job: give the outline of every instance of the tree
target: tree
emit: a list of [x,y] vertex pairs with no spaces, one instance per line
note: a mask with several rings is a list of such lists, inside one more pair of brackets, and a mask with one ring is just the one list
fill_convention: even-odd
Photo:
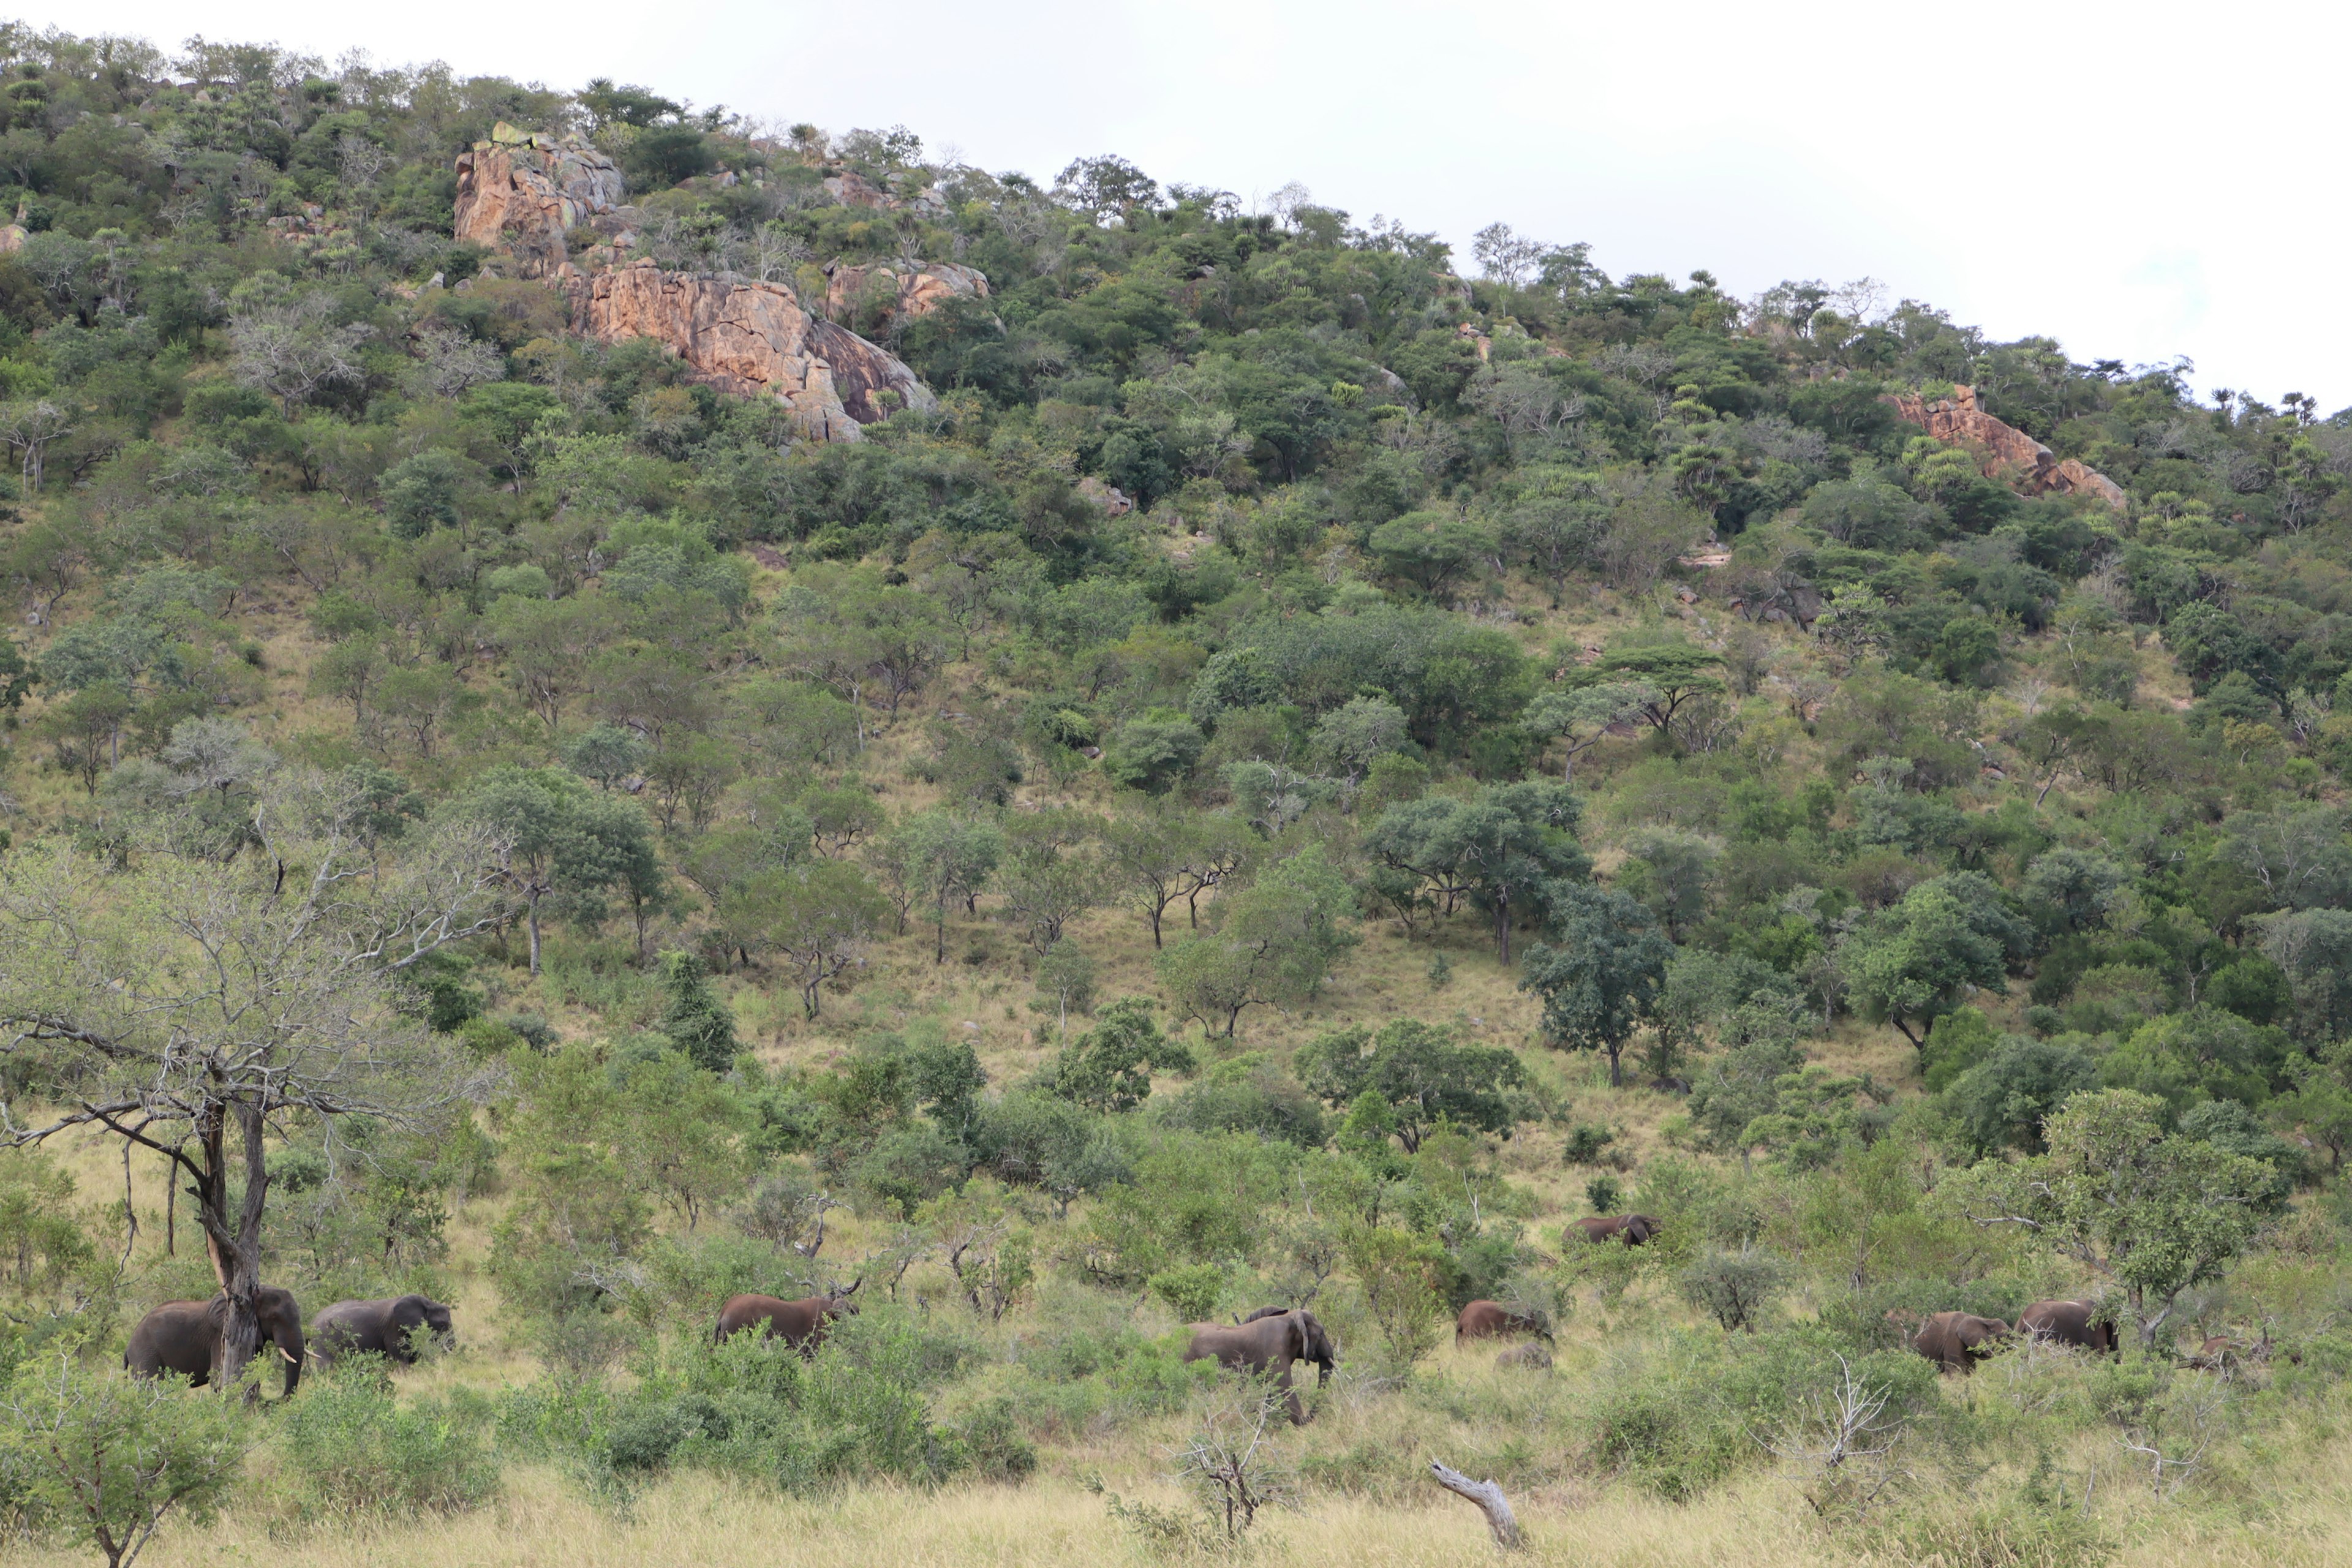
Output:
[[1631,723],[1664,703],[1665,695],[1659,689],[1642,681],[1605,681],[1601,684],[1541,693],[1526,709],[1520,726],[1532,734],[1562,742],[1565,754],[1562,784],[1572,783],[1575,762],[1616,726]]
[[1335,1109],[1352,1105],[1367,1091],[1389,1106],[1406,1152],[1417,1152],[1425,1135],[1443,1123],[1489,1132],[1507,1132],[1521,1116],[1518,1097],[1527,1079],[1517,1057],[1507,1048],[1457,1043],[1449,1029],[1398,1018],[1374,1033],[1360,1028],[1325,1034],[1300,1049],[1295,1066],[1305,1087]]
[[1095,849],[1103,826],[1102,820],[1078,809],[1053,808],[1034,813],[1016,813],[1006,822],[998,886],[1008,915],[1026,928],[1027,941],[1041,953],[1060,938],[1066,921],[1100,903],[1108,888],[1107,867]]
[[1206,739],[1197,724],[1186,715],[1171,709],[1154,709],[1122,724],[1104,749],[1103,764],[1105,773],[1118,783],[1149,795],[1163,795],[1185,778],[1205,747]]
[[903,932],[905,911],[918,902],[929,909],[935,928],[935,964],[944,962],[944,932],[951,905],[971,900],[981,891],[1004,854],[1004,834],[984,819],[966,817],[940,809],[913,815],[887,837],[876,854],[876,863],[900,913],[900,929]]
[[1150,998],[1127,997],[1103,1006],[1095,1026],[1063,1049],[1053,1071],[1053,1092],[1083,1106],[1110,1114],[1134,1110],[1150,1097],[1153,1072],[1191,1073],[1198,1065],[1192,1050],[1163,1033],[1152,1015],[1155,1005]]
[[1591,666],[1580,667],[1571,681],[1596,687],[1607,684],[1640,685],[1654,694],[1641,706],[1640,716],[1661,731],[1666,731],[1682,705],[1698,697],[1722,694],[1727,689],[1721,678],[1706,672],[1722,665],[1722,656],[1707,648],[1676,643],[1610,651]]
[[1899,902],[1872,912],[1842,941],[1837,952],[1848,986],[1870,1015],[1892,1024],[1916,1047],[1924,1048],[1926,1025],[1960,1002],[1966,986],[2004,993],[2011,957],[2024,955],[2032,930],[2006,910],[1997,888],[1981,875],[1961,871],[1914,885]]
[[1319,843],[1265,868],[1246,889],[1219,900],[1212,914],[1212,929],[1162,951],[1156,966],[1182,1014],[1230,1039],[1234,1035],[1240,1012],[1254,1005],[1286,1006],[1312,998],[1339,956],[1360,940],[1345,924],[1355,902],[1353,891],[1328,859]]
[[1973,1168],[1957,1187],[1955,1202],[1980,1226],[2018,1225],[2122,1288],[2144,1349],[2155,1349],[2184,1291],[2212,1279],[2252,1241],[2264,1220],[2259,1201],[2275,1182],[2273,1170],[2259,1160],[2224,1152],[2203,1141],[2163,1131],[2161,1102],[2130,1089],[2111,1089],[2076,1095],[2044,1125],[2049,1153],[2010,1165],[1989,1162]]
[[276,395],[288,420],[301,405],[333,387],[363,383],[365,372],[357,352],[375,332],[365,321],[339,322],[340,304],[333,293],[320,288],[299,293],[296,285],[278,273],[264,270],[243,282],[231,293],[229,333],[236,355],[236,373],[239,380]]
[[36,491],[41,489],[47,447],[73,433],[79,419],[73,407],[44,398],[0,402],[0,441],[22,454],[21,470],[26,489]]
[[[0,1132],[19,1146],[89,1126],[162,1154],[188,1184],[226,1307],[224,1380],[231,1382],[257,1348],[263,1225],[271,1176],[264,1142],[273,1120],[316,1119],[331,1139],[340,1118],[363,1115],[414,1126],[453,1110],[471,1087],[439,1037],[410,1016],[399,976],[451,943],[489,929],[507,910],[499,891],[503,841],[480,818],[449,820],[413,836],[396,862],[376,853],[364,820],[373,805],[352,780],[292,776],[272,781],[255,802],[250,828],[256,852],[226,861],[151,852],[111,872],[65,846],[38,845],[0,861],[0,1038],[12,1062]],[[28,1104],[45,1107],[29,1125],[16,1118]]]
[[1441,599],[1454,582],[1496,552],[1496,542],[1489,529],[1445,511],[1414,511],[1381,524],[1372,531],[1368,548],[1386,574],[1418,586],[1433,599]]
[[722,1072],[731,1066],[738,1049],[731,1010],[709,985],[702,963],[691,953],[679,951],[663,954],[660,975],[667,997],[658,1028],[691,1062],[709,1072]]
[[528,770],[505,764],[490,771],[457,805],[457,813],[485,826],[501,847],[501,871],[526,912],[530,974],[539,974],[541,961],[541,921],[543,906],[585,910],[595,897],[616,885],[645,889],[659,873],[650,823],[634,802],[601,792],[572,773],[555,768]]
[[1402,710],[1383,698],[1360,696],[1325,715],[1316,728],[1310,749],[1320,763],[1336,769],[1351,788],[1380,757],[1405,750],[1409,745],[1409,722]]
[[96,1547],[111,1568],[131,1568],[167,1516],[176,1513],[199,1525],[215,1514],[239,1482],[247,1439],[244,1413],[230,1401],[190,1399],[169,1380],[138,1379],[122,1368],[87,1364],[69,1347],[35,1357],[19,1370],[5,1397],[0,1445],[29,1519],[43,1530]]
[[1491,917],[1501,962],[1510,963],[1509,931],[1515,915],[1539,908],[1550,885],[1580,879],[1589,873],[1590,862],[1574,837],[1580,808],[1566,785],[1531,781],[1485,786],[1468,796],[1434,795],[1389,807],[1366,839],[1366,847],[1390,872],[1401,875],[1409,897],[1441,899],[1449,906],[1455,896],[1464,896]]
[[2097,1087],[2099,1070],[2084,1052],[2062,1042],[2014,1037],[2003,1041],[1985,1059],[1961,1072],[1946,1093],[1946,1104],[1968,1145],[1981,1158],[2012,1147],[2032,1155],[2043,1152],[2045,1121],[2077,1093]]
[[2309,1040],[2333,1040],[2352,1035],[2352,910],[2308,909],[2265,917],[2258,922],[2262,952],[2284,974],[2294,1002],[2298,1030]]
[[751,942],[782,956],[795,972],[806,1017],[814,1021],[820,1014],[822,986],[858,962],[889,907],[860,868],[840,861],[817,860],[756,877],[722,900],[722,916],[730,929],[749,938]]
[[1033,1010],[1043,1010],[1049,998],[1056,1014],[1059,1037],[1067,1041],[1067,1015],[1074,1006],[1083,1013],[1091,1010],[1097,965],[1071,938],[1063,937],[1039,957],[1034,978],[1039,999],[1031,1004]]
[[1606,527],[1608,513],[1601,477],[1593,472],[1536,470],[1546,474],[1534,493],[1524,500],[1503,520],[1502,541],[1519,554],[1550,584],[1551,608],[1559,609],[1567,577],[1572,569],[1591,560]]
[[1610,1060],[1612,1086],[1622,1086],[1622,1053],[1636,1030],[1655,1018],[1674,947],[1657,930],[1650,910],[1623,893],[1585,886],[1563,888],[1554,898],[1551,917],[1557,945],[1537,944],[1528,951],[1520,989],[1540,995],[1544,1004],[1540,1027],[1549,1041],[1564,1049],[1603,1051]]

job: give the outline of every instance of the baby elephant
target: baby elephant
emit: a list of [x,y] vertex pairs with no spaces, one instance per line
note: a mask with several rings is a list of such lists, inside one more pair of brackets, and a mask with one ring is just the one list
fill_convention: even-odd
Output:
[[446,1348],[454,1342],[452,1308],[420,1293],[392,1299],[340,1301],[321,1310],[312,1323],[311,1353],[321,1365],[331,1365],[343,1353],[377,1353],[401,1364],[412,1364],[416,1358],[410,1334],[419,1328],[429,1329],[436,1342]]

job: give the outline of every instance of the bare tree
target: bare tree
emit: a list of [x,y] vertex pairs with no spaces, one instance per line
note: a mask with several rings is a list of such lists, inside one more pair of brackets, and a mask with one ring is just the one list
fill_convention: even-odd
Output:
[[26,489],[37,491],[41,488],[47,447],[72,433],[76,426],[73,408],[45,398],[0,403],[0,440],[22,455],[21,469]]
[[264,1149],[274,1119],[320,1118],[336,1152],[335,1119],[353,1113],[413,1124],[455,1108],[474,1087],[431,1034],[400,1006],[399,973],[450,942],[487,930],[506,912],[495,884],[496,843],[481,824],[454,820],[427,832],[394,864],[380,861],[357,788],[312,775],[273,777],[257,798],[251,831],[258,849],[229,863],[149,851],[119,872],[64,844],[34,846],[11,858],[0,876],[0,1048],[9,1062],[0,1142],[24,1147],[77,1128],[95,1128],[161,1153],[187,1183],[227,1307],[224,1384],[230,1384],[257,1347],[262,1225],[270,1179]]
[[336,322],[336,298],[323,289],[295,296],[288,287],[257,289],[250,283],[239,289],[238,309],[228,325],[240,380],[277,395],[289,419],[299,405],[331,387],[357,383],[365,377],[356,351],[374,331],[366,322]]

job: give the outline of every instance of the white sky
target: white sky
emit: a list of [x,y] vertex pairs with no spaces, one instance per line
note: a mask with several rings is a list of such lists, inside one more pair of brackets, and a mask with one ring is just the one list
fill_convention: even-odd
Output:
[[1118,153],[1157,177],[1264,195],[1294,179],[1362,222],[1380,212],[1452,239],[1465,274],[1470,234],[1496,219],[1549,242],[1588,241],[1610,272],[1710,270],[1742,296],[1790,277],[1840,282],[1866,274],[2004,338],[2048,332],[2077,360],[2194,358],[2197,387],[2236,386],[2273,403],[2290,389],[2352,404],[2352,319],[2324,292],[2351,224],[2331,148],[2343,146],[2352,10],[2294,0],[2241,13],[2154,0],[2130,5],[1986,0],[1935,6],[1817,0],[1769,4],[1409,3],[1405,0],[1014,0],[1012,5],[719,0],[674,7],[592,0],[530,5],[414,0],[355,9],[287,1],[37,0],[25,19],[79,31],[278,41],[331,57],[356,45],[384,64],[442,58],[458,69],[575,87],[600,74],[761,117],[845,129],[901,123],[979,165],[1050,178],[1074,154]]

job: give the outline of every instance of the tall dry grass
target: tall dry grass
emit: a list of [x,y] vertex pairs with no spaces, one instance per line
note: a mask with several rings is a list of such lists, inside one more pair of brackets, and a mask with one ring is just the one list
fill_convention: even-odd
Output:
[[[1104,1498],[1066,1479],[1016,1488],[958,1488],[932,1493],[874,1487],[804,1502],[694,1477],[661,1484],[624,1510],[593,1501],[549,1469],[512,1470],[502,1500],[468,1516],[281,1534],[253,1516],[232,1515],[207,1530],[169,1530],[142,1561],[164,1568],[247,1563],[333,1568],[1027,1568],[1196,1561],[1156,1552],[1110,1518]],[[1614,1487],[1518,1500],[1527,1548],[1514,1561],[1588,1568],[1795,1568],[1825,1563],[1977,1568],[2090,1562],[2098,1558],[2037,1555],[2027,1542],[1944,1531],[1942,1551],[1901,1548],[1863,1528],[1826,1532],[1773,1482],[1760,1479],[1677,1509]],[[2191,1505],[2154,1505],[2143,1497],[2111,1498],[2097,1510],[2116,1547],[2114,1568],[2314,1568],[2352,1562],[2352,1443],[2337,1444],[2288,1479],[2283,1501],[2257,1524],[2217,1524]],[[1433,1489],[1426,1505],[1402,1507],[1330,1498],[1263,1522],[1244,1560],[1267,1563],[1371,1568],[1441,1568],[1500,1560],[1476,1511]],[[1964,1515],[1971,1499],[1958,1489],[1916,1501],[1913,1509]],[[86,1559],[17,1551],[0,1557],[13,1565]]]

